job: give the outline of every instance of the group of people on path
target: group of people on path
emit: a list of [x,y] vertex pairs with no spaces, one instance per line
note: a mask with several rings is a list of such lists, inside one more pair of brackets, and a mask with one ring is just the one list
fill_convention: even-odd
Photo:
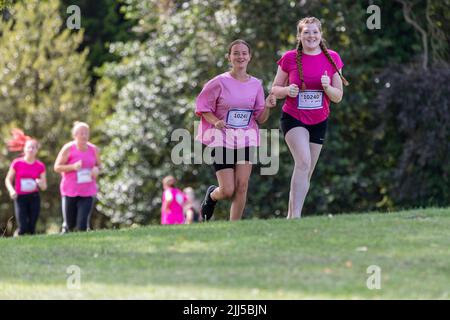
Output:
[[162,180],[163,188],[161,216],[161,225],[182,224],[191,224],[197,222],[202,222],[202,218],[200,214],[200,203],[196,198],[195,193],[192,187],[187,187],[182,190],[176,187],[176,179],[172,176],[167,176]]
[[[201,118],[196,139],[212,149],[213,167],[219,184],[209,186],[201,204],[197,202],[192,188],[182,190],[175,188],[175,178],[169,175],[163,179],[163,189],[161,217],[161,224],[191,223],[195,221],[206,221],[211,220],[217,201],[231,198],[230,220],[238,220],[242,218],[247,198],[247,193],[254,157],[259,144],[259,125],[267,121],[271,109],[275,107],[277,99],[285,99],[280,120],[280,127],[287,145],[294,160],[294,167],[291,179],[287,218],[299,218],[310,186],[310,181],[324,142],[330,111],[330,102],[339,103],[343,96],[343,85],[349,84],[342,74],[343,63],[338,53],[327,48],[323,39],[320,19],[308,17],[300,20],[297,25],[297,45],[295,49],[285,52],[277,62],[278,68],[269,94],[265,98],[262,82],[248,73],[247,68],[252,58],[252,49],[246,41],[239,39],[232,42],[228,49],[228,60],[231,65],[231,70],[218,75],[206,83],[196,99],[195,113]],[[76,122],[72,130],[73,139],[62,147],[54,164],[54,171],[61,174],[60,192],[62,201],[62,233],[76,230],[85,231],[90,228],[89,224],[97,190],[97,181],[101,168],[100,152],[96,146],[89,142],[89,126],[83,122]],[[9,151],[23,151],[23,155],[12,161],[4,183],[14,203],[18,235],[34,233],[40,210],[40,192],[47,189],[46,166],[36,157],[40,146],[36,139],[25,135],[21,130],[15,129],[8,145]]]
[[238,39],[229,44],[228,59],[232,69],[215,77],[206,83],[196,100],[196,113],[201,119],[199,126],[197,139],[205,145],[212,148],[213,165],[219,186],[210,185],[201,204],[201,214],[205,221],[212,218],[217,201],[231,198],[230,220],[240,220],[245,207],[250,176],[252,169],[252,159],[259,144],[259,136],[258,125],[263,123],[268,119],[270,110],[276,106],[276,99],[285,99],[280,120],[280,127],[294,161],[294,167],[290,184],[288,211],[287,218],[299,218],[310,184],[310,180],[319,157],[325,138],[330,110],[330,102],[339,103],[343,96],[343,85],[349,84],[342,74],[343,63],[338,53],[327,48],[323,39],[320,19],[309,17],[300,20],[297,25],[297,47],[284,53],[277,63],[278,67],[269,95],[265,98],[261,81],[247,73],[247,68],[252,56],[251,46],[245,41]]
[[[101,166],[100,153],[97,147],[89,142],[90,130],[88,124],[81,122],[76,122],[72,129],[73,140],[65,144],[60,151],[54,164],[54,171],[61,174],[60,189],[63,221],[61,231],[63,233],[76,230],[85,231],[90,228],[89,223],[97,191],[97,179]],[[37,157],[40,145],[37,139],[26,135],[19,129],[13,129],[11,138],[7,144],[11,152],[19,151],[23,154],[12,161],[5,180],[5,184],[10,196],[14,202],[15,214],[17,227],[14,235],[35,234],[36,223],[40,213],[40,192],[47,190],[46,166]]]

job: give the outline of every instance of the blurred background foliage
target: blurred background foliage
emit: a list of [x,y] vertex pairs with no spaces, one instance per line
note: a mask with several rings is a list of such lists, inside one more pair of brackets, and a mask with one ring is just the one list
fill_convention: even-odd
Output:
[[[169,173],[176,176],[180,187],[193,186],[199,198],[216,177],[209,165],[173,165],[170,157],[172,148],[179,142],[170,140],[173,129],[184,128],[193,134],[197,118],[193,111],[196,96],[206,81],[229,68],[225,55],[228,43],[237,38],[245,39],[252,45],[254,53],[248,72],[262,80],[267,93],[277,69],[276,62],[285,51],[295,47],[296,23],[300,18],[312,15],[321,19],[325,38],[330,48],[338,52],[345,64],[344,73],[352,85],[346,87],[343,102],[332,106],[327,140],[315,171],[304,209],[304,215],[377,210],[387,211],[402,208],[424,206],[445,206],[450,204],[449,161],[450,150],[449,87],[449,40],[450,0],[395,1],[267,0],[180,1],[174,0],[78,0],[26,1],[0,2],[3,17],[0,23],[0,128],[2,134],[0,170],[4,178],[10,162],[17,155],[7,154],[4,141],[12,127],[19,126],[42,142],[40,157],[47,165],[50,182],[38,227],[41,232],[56,230],[61,220],[58,176],[51,171],[57,151],[70,137],[71,122],[76,119],[87,121],[92,125],[92,141],[101,148],[105,169],[100,180],[100,193],[93,222],[95,228],[120,227],[135,224],[158,223],[160,214],[161,178]],[[284,142],[280,137],[280,167],[277,175],[261,176],[259,164],[253,169],[245,218],[285,217],[293,162]],[[1,188],[0,229],[10,233],[14,223],[12,205],[5,188]],[[65,22],[69,15],[65,9],[74,3],[81,8],[81,30],[67,30]],[[369,29],[366,24],[368,5],[377,5],[381,10],[381,29]],[[279,101],[264,128],[279,128],[280,111],[283,101]],[[229,202],[219,204],[217,217],[227,218]]]

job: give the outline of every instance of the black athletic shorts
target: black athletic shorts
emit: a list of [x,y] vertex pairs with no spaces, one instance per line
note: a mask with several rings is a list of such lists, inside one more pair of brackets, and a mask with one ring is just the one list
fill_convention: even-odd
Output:
[[213,165],[215,172],[224,169],[231,168],[235,168],[236,163],[240,161],[245,161],[255,163],[255,159],[257,147],[247,147],[240,149],[228,149],[224,147],[216,147],[212,150],[211,154],[213,158]]
[[299,120],[293,117],[289,113],[282,112],[280,122],[281,126],[281,130],[286,137],[287,132],[293,128],[298,127],[302,127],[308,130],[310,138],[310,143],[314,143],[322,145],[324,141],[327,128],[328,119],[316,124],[312,125],[308,125],[303,123]]

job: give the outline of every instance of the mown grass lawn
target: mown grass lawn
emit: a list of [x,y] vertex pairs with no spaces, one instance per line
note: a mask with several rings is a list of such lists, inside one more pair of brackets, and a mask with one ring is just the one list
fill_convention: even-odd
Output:
[[[330,217],[307,217],[294,221],[282,219],[262,220],[245,220],[237,222],[216,221],[204,224],[172,226],[154,226],[123,230],[100,231],[62,235],[48,235],[0,239],[0,299],[427,299],[450,299],[450,209],[427,209],[387,213],[348,214]],[[368,278],[367,267],[375,265],[381,269],[381,289],[369,290],[366,284]],[[77,265],[81,271],[80,289],[69,289],[67,267]]]

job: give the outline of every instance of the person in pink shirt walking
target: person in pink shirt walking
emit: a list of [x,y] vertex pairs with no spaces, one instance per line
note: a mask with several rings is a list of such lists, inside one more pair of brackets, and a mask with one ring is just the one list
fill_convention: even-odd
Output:
[[330,109],[330,102],[339,103],[343,96],[343,85],[349,84],[342,74],[343,63],[338,53],[327,48],[322,37],[321,23],[317,18],[307,17],[299,21],[297,25],[297,48],[286,52],[278,62],[279,66],[273,84],[272,91],[278,99],[286,99],[282,109],[281,128],[287,144],[295,162],[291,183],[287,218],[300,218],[305,198],[309,189],[311,177],[320,154],[325,137]]
[[12,139],[7,142],[9,151],[23,151],[23,156],[14,159],[9,169],[5,180],[5,184],[8,190],[10,196],[14,201],[16,220],[18,227],[14,235],[34,234],[36,225],[40,212],[40,190],[46,190],[47,186],[45,165],[40,161],[36,157],[40,146],[37,140],[25,135],[23,131],[19,129],[12,129]]
[[64,145],[60,151],[55,162],[54,167],[55,172],[60,173],[62,177],[60,185],[60,191],[62,198],[62,207],[63,219],[62,234],[77,229],[79,231],[87,231],[90,227],[90,219],[97,191],[97,184],[96,180],[100,172],[101,163],[99,150],[95,145],[89,142],[90,130],[88,124],[81,122],[75,122],[72,132],[74,140]]
[[163,186],[162,204],[161,215],[161,225],[170,224],[184,224],[185,220],[183,211],[183,207],[187,200],[186,195],[179,189],[175,188],[176,179],[172,176],[167,176],[162,180]]
[[274,107],[276,103],[275,97],[271,93],[265,100],[263,87],[261,81],[247,73],[247,67],[251,59],[251,49],[248,43],[243,40],[237,39],[230,44],[228,50],[228,59],[232,67],[230,71],[220,74],[206,83],[196,100],[196,114],[202,118],[198,130],[198,135],[196,139],[206,146],[213,148],[212,154],[214,167],[219,186],[212,185],[207,189],[205,197],[201,205],[201,214],[204,221],[211,219],[217,201],[231,198],[230,220],[237,220],[241,219],[246,202],[248,183],[252,168],[252,160],[259,145],[259,134],[258,123],[263,123],[267,120],[270,108]]

